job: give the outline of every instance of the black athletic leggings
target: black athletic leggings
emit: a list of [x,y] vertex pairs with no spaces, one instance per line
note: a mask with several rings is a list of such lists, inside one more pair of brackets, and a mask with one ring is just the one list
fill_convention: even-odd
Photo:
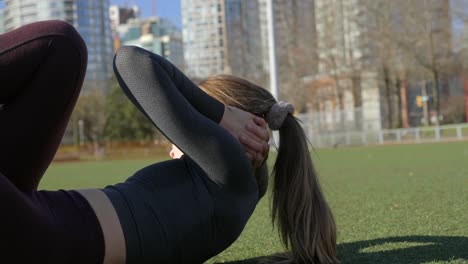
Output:
[[69,118],[78,96],[85,75],[87,60],[87,51],[83,40],[71,25],[60,21],[45,21],[28,25],[0,36],[0,254],[2,262],[12,257],[12,263],[99,263],[103,261],[104,249],[103,235],[97,219],[91,207],[83,197],[74,191],[36,191],[39,182],[54,156],[61,140]]

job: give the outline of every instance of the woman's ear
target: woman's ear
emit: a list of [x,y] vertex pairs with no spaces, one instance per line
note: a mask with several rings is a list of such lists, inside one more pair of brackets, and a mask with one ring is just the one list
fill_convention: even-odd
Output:
[[178,159],[182,157],[184,153],[178,148],[173,144],[172,143],[172,148],[169,154],[170,154],[171,158],[174,159]]

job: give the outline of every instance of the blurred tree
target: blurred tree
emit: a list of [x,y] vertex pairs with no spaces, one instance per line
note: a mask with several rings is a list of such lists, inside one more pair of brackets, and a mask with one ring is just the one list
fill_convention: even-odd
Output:
[[84,140],[98,144],[103,140],[104,131],[104,127],[106,122],[106,117],[104,109],[105,107],[105,98],[103,94],[98,90],[93,89],[89,91],[83,92],[78,99],[73,112],[70,120],[73,125],[74,130],[77,131],[78,129],[78,124],[81,119],[83,123]]
[[[373,42],[372,46],[375,50],[375,64],[380,68],[379,72],[384,98],[385,98],[386,126],[390,128],[402,126],[408,126],[407,115],[407,109],[406,90],[408,82],[419,83],[421,88],[421,94],[431,95],[432,110],[439,116],[442,102],[447,101],[449,92],[446,80],[453,71],[454,59],[452,45],[451,3],[447,0],[416,0],[412,1],[400,0],[387,1],[383,0],[366,0],[366,4],[372,17],[369,29]],[[425,123],[429,125],[429,115],[425,113]],[[428,104],[424,102],[424,109],[428,108]],[[395,111],[397,119],[393,117]],[[439,94],[442,89],[442,98]],[[435,125],[439,123],[437,118]],[[465,0],[465,8],[467,4]]]
[[[402,11],[398,21],[400,34],[396,42],[406,55],[410,57],[414,63],[410,63],[414,68],[410,70],[419,75],[421,80],[429,80],[434,111],[436,116],[440,115],[441,98],[440,91],[442,85],[442,81],[448,73],[453,63],[452,48],[452,26],[450,16],[449,4],[447,0],[442,1],[426,0],[411,1],[397,0],[399,6]],[[443,99],[447,98],[447,91],[443,91]],[[436,117],[435,125],[439,125],[439,121]]]
[[[333,129],[339,130],[350,129],[350,123],[346,121],[346,113],[352,109],[362,107],[362,99],[361,78],[364,68],[365,54],[361,53],[362,49],[361,44],[355,41],[355,36],[364,32],[361,28],[368,28],[367,19],[363,18],[366,14],[362,14],[360,8],[356,9],[352,12],[349,12],[349,3],[344,3],[347,1],[322,1],[316,6],[317,34],[318,42],[315,51],[318,63],[318,71],[317,80],[324,85],[322,89],[327,98],[325,100],[332,103],[332,109],[326,110],[321,108],[321,111],[335,111],[339,110],[339,115],[333,114],[334,124],[339,125]],[[360,42],[365,42],[367,38],[359,38]],[[353,126],[360,126],[356,122]]]
[[441,113],[444,115],[443,122],[446,124],[453,124],[464,123],[466,118],[464,97],[450,97],[446,105],[445,103],[441,109]]
[[366,4],[370,22],[367,26],[369,36],[372,41],[374,52],[374,57],[372,63],[378,71],[378,76],[381,89],[385,103],[383,108],[385,114],[384,123],[384,127],[388,128],[407,127],[408,123],[407,118],[406,91],[405,80],[401,77],[405,76],[406,67],[405,59],[398,47],[396,40],[399,38],[398,27],[396,19],[401,11],[398,3],[394,1],[376,0],[366,0]]
[[129,141],[136,140],[153,140],[159,135],[153,124],[144,114],[139,111],[123,92],[115,80],[114,81],[111,90],[108,94],[105,109],[107,117],[104,129],[105,138],[111,140],[125,140]]

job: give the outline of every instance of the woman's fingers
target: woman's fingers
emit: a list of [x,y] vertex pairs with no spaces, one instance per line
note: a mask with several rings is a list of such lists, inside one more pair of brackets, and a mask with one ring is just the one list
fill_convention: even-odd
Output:
[[253,119],[256,124],[264,128],[268,128],[267,122],[262,118],[257,116],[254,116],[254,119]]
[[241,135],[239,139],[242,144],[245,148],[245,150],[251,153],[263,153],[264,149],[264,147],[262,143],[256,140],[255,141],[252,137],[244,136],[246,135]]
[[259,117],[254,117],[253,121],[255,122],[249,122],[246,126],[246,130],[250,132],[255,135],[262,140],[268,142],[269,140],[269,134],[267,126],[265,126],[263,125],[267,123],[262,119],[260,118],[265,123],[259,124],[256,122],[254,121]]
[[260,166],[264,161],[268,154],[269,146],[268,142],[269,140],[268,124],[261,118],[236,108],[228,108],[225,112],[222,122],[220,124],[239,140],[242,145],[247,156],[254,166]]
[[249,149],[250,155],[255,166],[261,166],[265,160],[268,156],[270,147],[269,142],[270,134],[269,134],[267,122],[262,118],[255,116],[252,121],[246,125],[246,129],[249,133],[248,132],[248,137],[244,138],[243,143],[245,148]]
[[245,150],[248,157],[252,162],[255,167],[258,167],[262,165],[267,157],[269,152],[269,144],[266,142],[260,142],[256,140],[252,139],[255,138],[252,134],[251,136],[253,137],[248,137],[243,135],[239,139]]

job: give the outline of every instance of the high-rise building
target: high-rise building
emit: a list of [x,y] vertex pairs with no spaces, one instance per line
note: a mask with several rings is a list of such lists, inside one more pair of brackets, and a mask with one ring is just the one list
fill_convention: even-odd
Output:
[[257,83],[262,81],[265,74],[261,51],[262,45],[260,33],[259,8],[258,1],[234,0],[227,0],[225,3],[225,24],[227,45],[228,73],[246,78]]
[[117,32],[117,29],[119,25],[126,24],[129,19],[134,19],[139,17],[140,15],[140,10],[138,6],[126,7],[124,7],[116,5],[111,5],[109,8],[109,12],[110,24],[112,32]]
[[183,44],[182,37],[181,33],[177,34],[173,34],[165,35],[160,38],[161,46],[161,52],[162,56],[166,58],[183,71],[185,70],[185,64],[183,48]]
[[179,29],[170,20],[154,16],[144,19],[129,19],[126,24],[119,25],[117,29],[119,41],[123,45],[133,45],[138,46],[164,57],[170,61],[180,69],[184,70],[183,44],[182,39],[182,35]]
[[182,14],[182,27],[184,47],[184,56],[186,64],[186,72],[190,77],[204,78],[214,74],[228,72],[229,65],[227,59],[227,40],[225,22],[225,0],[210,0],[206,1],[198,0],[182,0],[181,4]]
[[120,35],[124,34],[128,31],[127,26],[127,22],[132,19],[140,18],[140,10],[138,6],[126,7],[115,5],[111,5],[109,8],[109,12],[110,24],[114,45],[114,53],[118,50],[122,44],[122,39]]
[[319,59],[319,73],[328,73],[332,71],[339,73],[348,71],[350,66],[360,67],[368,62],[367,59],[372,57],[371,55],[370,40],[367,34],[367,29],[369,18],[366,14],[366,6],[358,0],[315,0],[316,10],[316,24],[318,39],[317,43],[318,47],[317,51]]
[[12,0],[5,0],[5,29],[8,31],[17,28],[26,24],[38,21],[52,19],[57,19],[65,21],[71,24],[74,24],[74,9],[75,11],[74,1],[70,0],[69,1],[63,0],[22,0],[18,1]]
[[116,30],[122,42],[138,39],[142,35],[152,34],[158,37],[164,36],[166,35],[181,34],[180,30],[173,22],[168,19],[154,16],[143,19],[137,18],[133,19],[129,19],[126,23],[119,25]]
[[373,56],[373,43],[368,33],[372,20],[367,9],[366,0],[315,0],[315,13],[317,36],[317,46],[318,72],[313,78],[318,83],[322,83],[318,93],[322,99],[315,107],[317,111],[330,113],[336,110],[343,112],[335,121],[342,124],[347,121],[354,121],[361,118],[348,113],[354,113],[355,105],[355,100],[359,100],[362,108],[362,128],[368,130],[379,130],[381,126],[380,97],[376,71],[371,67]]
[[112,75],[112,68],[113,46],[110,28],[109,9],[109,0],[5,0],[5,7],[4,11],[5,21],[5,30],[9,31],[26,24],[42,20],[57,19],[65,21],[73,25],[81,35],[86,43],[88,50],[88,64],[84,89],[96,88],[97,89],[107,89],[109,85],[109,81]]
[[[303,77],[308,75],[315,74],[317,70],[316,38],[314,4],[314,0],[291,0],[287,1],[279,0],[272,0],[274,21],[273,25],[275,32],[276,57],[277,65],[279,92],[280,99],[288,100],[294,103],[299,111],[305,103],[306,98],[304,89],[301,89]],[[267,15],[268,9],[267,0],[259,0],[260,12],[260,16],[262,55],[262,62],[267,73],[269,73],[268,15]]]
[[1,34],[5,31],[4,24],[4,13],[3,9],[0,8],[0,34]]
[[187,74],[192,77],[204,78],[216,74],[224,73],[237,75],[255,81],[262,78],[264,73],[261,49],[261,43],[258,1],[232,0],[182,0],[182,15],[184,54]]
[[110,27],[110,21],[108,12],[109,8],[109,0],[75,0],[76,9],[75,26],[82,36],[86,43],[88,48],[88,62],[87,77],[88,85],[92,88],[98,88],[106,86],[105,89],[110,87],[109,79],[113,76],[112,64],[113,54],[113,45]]
[[269,47],[268,36],[269,38],[268,31],[268,18],[267,11],[268,13],[267,7],[268,9],[267,1],[270,1],[268,0],[258,0],[259,8],[259,17],[260,29],[261,43],[262,63],[266,74],[268,74],[270,65],[269,64]]

